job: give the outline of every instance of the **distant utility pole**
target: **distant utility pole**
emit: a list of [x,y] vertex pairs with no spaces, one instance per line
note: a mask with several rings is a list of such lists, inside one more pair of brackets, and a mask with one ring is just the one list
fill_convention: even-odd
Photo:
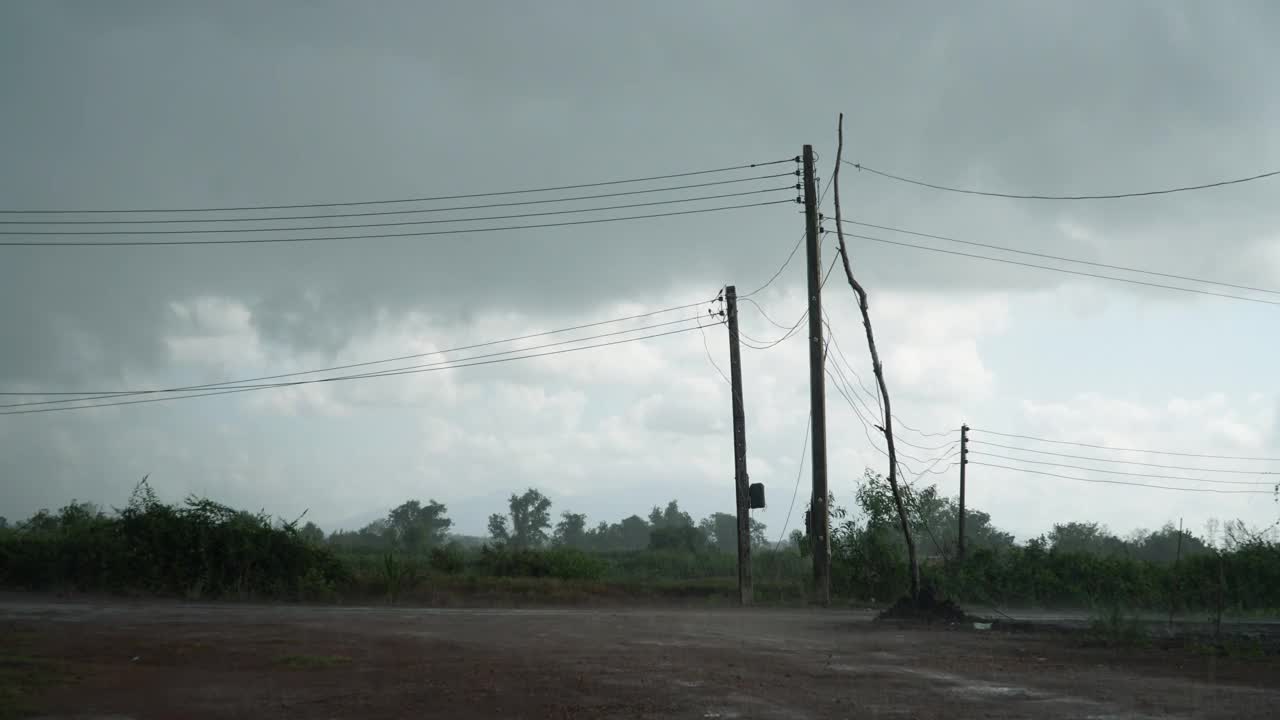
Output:
[[970,427],[962,423],[960,443],[960,478],[959,501],[959,515],[958,522],[959,530],[957,558],[962,561],[965,555],[965,542],[966,505],[965,501],[966,493],[966,477],[968,432]]
[[732,415],[734,438],[738,573],[738,581],[741,605],[746,606],[752,604],[753,594],[750,551],[750,513],[749,482],[746,459],[745,420],[739,341],[738,316],[735,285],[728,285],[725,290],[725,297],[729,338]]
[[815,599],[823,605],[830,604],[830,545],[826,446],[824,357],[825,351],[821,304],[822,274],[820,251],[821,244],[817,190],[815,176],[813,147],[805,144],[802,157],[807,260],[812,442],[812,529]]

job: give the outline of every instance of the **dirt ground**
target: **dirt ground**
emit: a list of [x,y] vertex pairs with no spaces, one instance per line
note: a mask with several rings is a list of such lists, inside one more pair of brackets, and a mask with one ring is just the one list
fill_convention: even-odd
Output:
[[44,602],[0,597],[0,667],[24,663],[51,670],[17,694],[6,694],[10,713],[53,718],[557,718],[1275,718],[1280,707],[1280,666],[1275,658],[1217,657],[1185,650],[1106,649],[1047,635],[895,626],[871,621],[870,613],[842,611],[601,609],[517,610],[359,608],[108,602]]

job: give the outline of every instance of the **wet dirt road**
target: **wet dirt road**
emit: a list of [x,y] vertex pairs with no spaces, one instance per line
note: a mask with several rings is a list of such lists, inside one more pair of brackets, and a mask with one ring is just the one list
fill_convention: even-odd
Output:
[[196,718],[712,718],[1275,718],[1280,699],[1277,659],[1218,658],[1184,651],[1094,649],[1056,637],[956,629],[903,628],[870,621],[870,613],[840,611],[595,609],[458,610],[101,602],[49,603],[0,598],[0,639],[25,657],[55,659],[63,669],[59,681],[29,696],[37,717]]

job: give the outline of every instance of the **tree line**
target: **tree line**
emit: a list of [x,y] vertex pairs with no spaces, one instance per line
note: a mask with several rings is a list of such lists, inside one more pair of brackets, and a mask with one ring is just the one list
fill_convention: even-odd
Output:
[[[506,513],[493,513],[488,519],[486,542],[492,546],[522,551],[552,548],[566,548],[592,552],[623,552],[647,550],[736,553],[737,523],[735,514],[717,512],[697,521],[673,499],[664,507],[654,506],[645,518],[635,514],[613,523],[602,521],[591,527],[585,514],[565,511],[553,522],[552,501],[534,487],[510,495]],[[355,531],[335,531],[326,538],[320,528],[309,522],[301,530],[302,535],[315,542],[326,542],[334,548],[383,552],[395,550],[412,553],[424,553],[462,538],[449,534],[454,522],[447,516],[447,506],[434,500],[410,500],[390,510],[388,514]],[[764,523],[750,519],[752,545],[767,545]]]
[[[272,597],[292,599],[395,597],[414,588],[464,587],[469,594],[490,581],[585,582],[592,593],[706,592],[731,598],[736,570],[736,520],[731,513],[714,513],[697,521],[674,500],[615,522],[589,523],[585,514],[565,511],[554,517],[551,501],[535,488],[510,495],[505,512],[490,516],[487,538],[457,536],[445,505],[431,499],[406,501],[359,530],[326,533],[315,524],[237,510],[205,498],[190,497],[178,505],[161,502],[144,479],[123,508],[105,509],[74,501],[56,512],[43,510],[24,521],[0,524],[0,588],[143,592],[184,597]],[[957,554],[958,504],[935,489],[903,486],[905,506],[923,563],[922,578],[953,598],[974,602],[1079,607],[1103,602],[1150,608],[1280,609],[1280,546],[1266,530],[1250,529],[1239,521],[1209,524],[1201,534],[1167,524],[1155,531],[1135,531],[1122,537],[1093,522],[1058,523],[1043,535],[1019,543],[981,510],[966,508],[966,556]],[[869,471],[853,489],[847,508],[831,499],[833,592],[844,599],[888,601],[909,590],[909,565],[890,489],[883,478]],[[802,527],[777,549],[768,543],[762,523],[751,524],[757,591],[779,598],[802,600],[809,586],[808,538]]]

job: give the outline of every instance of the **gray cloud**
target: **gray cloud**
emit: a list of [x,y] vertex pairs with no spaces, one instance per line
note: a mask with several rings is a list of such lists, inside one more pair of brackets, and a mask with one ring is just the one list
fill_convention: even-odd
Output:
[[[1237,176],[1280,166],[1279,101],[1271,88],[1280,9],[1268,2],[1152,2],[1131,3],[813,3],[802,10],[765,3],[601,5],[589,2],[424,4],[383,2],[376,13],[348,3],[9,3],[0,9],[0,194],[6,207],[206,206],[337,201],[444,194],[604,180],[792,157],[806,141],[818,147],[823,178],[830,174],[836,112],[846,111],[847,158],[946,184],[1051,193],[1145,189]],[[614,302],[710,296],[725,281],[750,289],[771,275],[802,229],[797,208],[787,205],[735,213],[532,231],[267,247],[0,251],[0,386],[135,384],[214,371],[174,365],[166,339],[175,331],[171,304],[208,296],[242,302],[271,357],[311,363],[359,354],[350,341],[373,333],[383,319],[427,313],[454,336],[491,312],[519,311],[527,325],[550,327]],[[1100,260],[1275,286],[1276,182],[1120,203],[1042,204],[943,195],[844,170],[844,213],[867,221]],[[1065,277],[854,241],[858,269],[878,291],[935,292],[962,299],[989,292],[1053,288]],[[956,353],[975,377],[986,371],[975,332],[940,349],[922,342],[918,356]],[[649,418],[657,427],[706,428],[699,408],[667,403]],[[548,381],[542,367],[504,367],[500,377],[534,385]],[[774,289],[798,289],[804,280],[797,262]]]

